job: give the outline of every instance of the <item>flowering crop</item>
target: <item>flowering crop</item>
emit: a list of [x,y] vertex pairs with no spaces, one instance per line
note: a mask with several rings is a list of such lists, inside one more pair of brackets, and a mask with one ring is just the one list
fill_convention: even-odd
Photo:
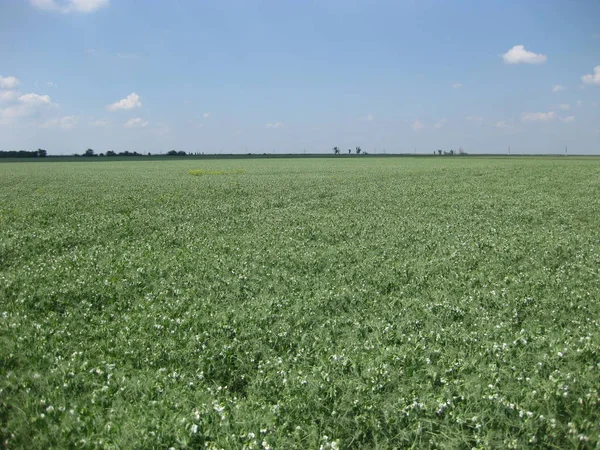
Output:
[[600,441],[600,209],[599,158],[457,158],[270,159],[147,161],[30,162],[0,164],[0,436],[2,448],[357,448],[419,447],[424,448],[597,448]]

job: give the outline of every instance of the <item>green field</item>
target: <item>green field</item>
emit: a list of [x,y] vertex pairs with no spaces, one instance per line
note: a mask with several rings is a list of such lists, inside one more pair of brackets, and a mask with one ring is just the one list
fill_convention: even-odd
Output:
[[0,163],[0,448],[304,448],[599,448],[600,438],[600,158],[406,158],[130,161]]

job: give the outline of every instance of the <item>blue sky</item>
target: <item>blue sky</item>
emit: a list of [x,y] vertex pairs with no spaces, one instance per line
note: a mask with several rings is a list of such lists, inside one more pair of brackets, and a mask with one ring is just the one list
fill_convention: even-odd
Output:
[[330,152],[333,145],[346,149],[359,145],[368,152],[406,152],[431,153],[436,149],[462,148],[471,153],[505,153],[510,145],[514,153],[562,153],[567,145],[570,153],[600,154],[600,1],[514,0],[492,1],[470,0],[369,1],[347,0],[298,1],[156,0],[4,0],[0,2],[0,150],[45,148],[52,154],[82,152],[86,149],[163,153],[171,149],[212,153],[276,152]]

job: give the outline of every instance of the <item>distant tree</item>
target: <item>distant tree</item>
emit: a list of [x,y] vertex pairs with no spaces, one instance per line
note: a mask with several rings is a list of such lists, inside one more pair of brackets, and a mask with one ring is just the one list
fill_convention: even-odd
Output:
[[339,146],[338,148],[337,146],[333,148],[334,154],[336,154],[336,155],[340,153],[340,151]]
[[94,150],[90,148],[86,150],[83,156],[90,157],[91,157],[95,156],[94,151]]
[[32,158],[40,156],[38,151],[15,150],[11,150],[9,151],[0,151],[0,158]]
[[451,157],[452,156],[454,155],[454,151],[452,148],[449,153]]
[[38,149],[37,152],[37,156],[40,157],[46,157],[47,155],[47,151],[44,149]]
[[106,156],[108,157],[112,157],[118,155],[112,150],[110,150],[106,152]]
[[175,156],[179,153],[175,150],[171,150],[167,152],[167,155],[174,156]]
[[186,152],[184,151],[178,151],[177,154],[179,156],[186,156]]
[[362,151],[360,146],[357,146],[355,150],[357,155],[359,155],[361,152]]
[[351,154],[351,149],[348,149],[348,154]]
[[104,157],[105,156],[104,153],[100,153],[99,155],[100,157]]
[[461,156],[467,154],[463,151],[465,150],[461,147],[459,147],[458,152],[459,156],[460,154]]
[[438,155],[442,155],[442,150],[440,149],[437,150],[438,154]]

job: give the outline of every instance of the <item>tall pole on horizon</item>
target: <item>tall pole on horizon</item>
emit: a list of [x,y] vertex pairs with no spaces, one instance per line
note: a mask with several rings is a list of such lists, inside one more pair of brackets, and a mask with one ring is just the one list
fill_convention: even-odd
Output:
[[566,145],[565,147],[565,156],[569,155],[568,154],[568,149]]
[[509,144],[508,149],[508,154],[510,157],[511,151],[510,145]]

